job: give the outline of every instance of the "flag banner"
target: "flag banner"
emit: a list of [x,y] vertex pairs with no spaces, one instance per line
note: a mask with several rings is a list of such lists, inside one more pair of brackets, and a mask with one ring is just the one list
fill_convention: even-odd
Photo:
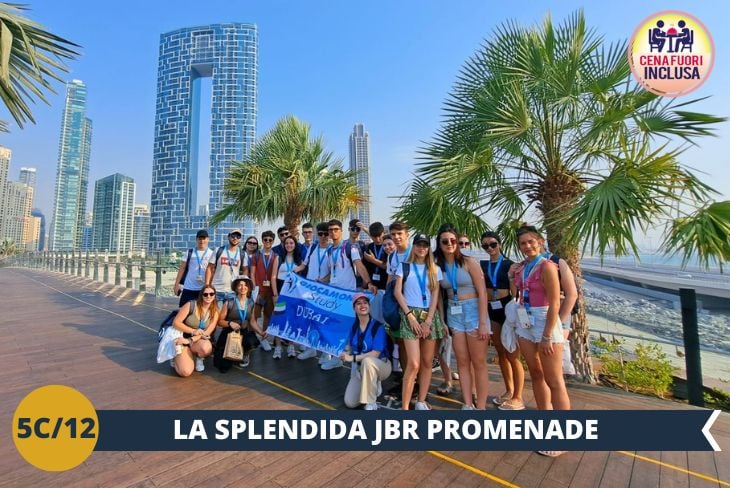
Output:
[[218,410],[190,411],[98,410],[99,436],[95,450],[100,451],[383,451],[455,450],[460,451],[522,451],[545,450],[588,451],[710,451],[721,450],[709,432],[720,412],[711,410],[521,411],[515,412],[493,411],[368,411],[288,410],[264,411]]
[[284,283],[274,310],[267,334],[289,340],[337,356],[344,350],[345,344],[355,318],[352,302],[353,295],[361,292],[341,289],[306,279],[292,273],[289,279]]

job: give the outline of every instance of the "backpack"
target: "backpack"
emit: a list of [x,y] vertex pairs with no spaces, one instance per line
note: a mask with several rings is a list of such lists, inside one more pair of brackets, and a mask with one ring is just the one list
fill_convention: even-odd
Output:
[[[215,259],[213,262],[213,267],[217,269],[218,262],[224,251],[226,250],[227,246],[220,246],[216,252]],[[244,266],[245,251],[239,250],[239,261],[240,259],[238,274],[242,274],[243,264]]]
[[[554,254],[550,254],[548,259],[554,263],[557,267],[560,286],[560,291],[563,298],[565,295],[565,291],[562,285],[560,267],[559,263],[561,258]],[[574,315],[578,313],[579,305],[579,299],[577,298],[573,308],[570,315]]]
[[[157,334],[159,343],[164,335],[167,328],[173,325],[174,320],[180,309],[170,312],[168,315],[161,323],[158,329],[158,333]],[[190,311],[188,315],[189,316],[194,313],[195,309],[196,300],[190,300]]]
[[186,265],[185,270],[183,273],[179,282],[180,285],[183,285],[187,276],[189,269],[189,265],[193,250],[191,247],[187,252]]
[[[395,284],[397,280],[393,279],[388,284],[385,291],[382,302],[382,307],[383,317],[385,321],[390,327],[391,331],[398,331],[400,328],[400,306],[397,301],[394,294]],[[402,262],[403,273],[402,288],[401,293],[403,290],[410,271],[410,263]]]
[[[391,338],[386,333],[386,350],[382,352],[385,354],[386,358],[390,360],[393,354],[394,344]],[[350,345],[351,340],[354,336],[359,326],[359,322],[356,317],[347,340],[346,344]],[[380,321],[375,320],[372,328],[371,329],[371,340],[373,340],[377,332],[383,325]],[[355,354],[354,350],[352,353]]]

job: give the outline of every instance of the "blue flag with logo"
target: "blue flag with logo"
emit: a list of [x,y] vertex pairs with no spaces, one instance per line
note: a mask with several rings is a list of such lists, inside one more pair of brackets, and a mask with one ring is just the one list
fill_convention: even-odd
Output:
[[288,340],[337,356],[344,350],[355,316],[352,304],[352,296],[360,291],[345,290],[309,280],[292,273],[279,292],[279,300],[276,304],[267,333]]

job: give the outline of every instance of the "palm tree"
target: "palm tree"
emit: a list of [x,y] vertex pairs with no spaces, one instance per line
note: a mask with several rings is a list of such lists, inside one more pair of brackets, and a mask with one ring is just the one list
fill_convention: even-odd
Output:
[[17,254],[19,250],[18,250],[17,246],[14,241],[8,239],[4,239],[0,244],[0,255],[7,257]]
[[[445,121],[432,142],[426,146],[408,197],[403,198],[396,216],[422,231],[432,233],[440,223],[451,222],[474,238],[487,228],[486,217],[495,218],[509,245],[514,245],[515,231],[520,221],[540,219],[551,250],[566,260],[578,279],[582,276],[579,257],[587,251],[603,255],[611,248],[618,256],[639,251],[633,234],[662,222],[667,224],[665,244],[670,251],[683,249],[685,259],[696,253],[707,265],[711,259],[721,263],[730,259],[730,205],[726,202],[711,204],[708,199],[714,191],[678,162],[683,149],[700,137],[712,134],[714,125],[726,119],[686,110],[695,100],[682,103],[647,92],[631,81],[625,42],[607,43],[587,26],[581,11],[555,27],[549,15],[540,26],[525,28],[511,22],[501,26],[465,64],[445,105]],[[588,352],[588,332],[582,300],[571,341],[576,369],[584,381],[595,380]]]
[[211,224],[216,225],[228,218],[241,219],[248,218],[273,220],[283,216],[284,224],[294,236],[298,235],[298,228],[302,219],[317,221],[342,216],[362,202],[355,181],[356,172],[343,169],[341,159],[326,151],[321,137],[311,138],[309,125],[292,116],[283,118],[255,144],[248,158],[233,165],[224,185],[224,199],[229,202],[211,218]]
[[[0,2],[0,97],[19,127],[29,121],[35,123],[28,102],[34,103],[36,99],[47,102],[44,92],[55,93],[51,84],[52,80],[62,81],[60,73],[69,71],[62,60],[72,59],[79,54],[73,49],[79,45],[48,32],[40,25],[24,17],[22,13],[29,10],[27,6]],[[0,131],[8,132],[7,121],[0,121]]]

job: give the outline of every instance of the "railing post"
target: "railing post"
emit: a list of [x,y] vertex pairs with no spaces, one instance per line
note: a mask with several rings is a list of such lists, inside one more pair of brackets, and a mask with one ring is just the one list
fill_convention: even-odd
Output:
[[118,259],[115,264],[115,278],[114,282],[115,286],[120,286],[121,284],[121,263]]
[[83,251],[79,250],[78,262],[77,269],[77,276],[81,277],[82,275],[82,263],[83,259],[82,252]]
[[104,284],[109,282],[109,264],[105,257],[105,259],[103,267],[103,280]]
[[133,264],[131,258],[128,258],[127,263],[126,289],[127,288],[132,289],[133,287]]
[[142,292],[146,292],[146,276],[145,261],[144,257],[143,257],[140,263],[139,274],[139,291]]
[[162,283],[162,262],[161,251],[157,250],[157,256],[155,270],[155,293],[154,291],[155,297],[160,296]]
[[93,280],[98,282],[99,278],[99,268],[98,255],[98,251],[95,251],[93,261],[94,259],[93,274]]
[[685,361],[686,367],[688,400],[690,404],[695,406],[704,407],[703,391],[703,381],[702,377],[697,312],[696,294],[694,289],[679,288],[682,317],[683,336],[685,351]]
[[85,269],[84,276],[87,278],[91,277],[90,276],[90,268],[89,253],[90,252],[86,251],[85,262]]
[[69,255],[68,251],[65,251],[63,257],[63,270],[64,274],[69,274]]

